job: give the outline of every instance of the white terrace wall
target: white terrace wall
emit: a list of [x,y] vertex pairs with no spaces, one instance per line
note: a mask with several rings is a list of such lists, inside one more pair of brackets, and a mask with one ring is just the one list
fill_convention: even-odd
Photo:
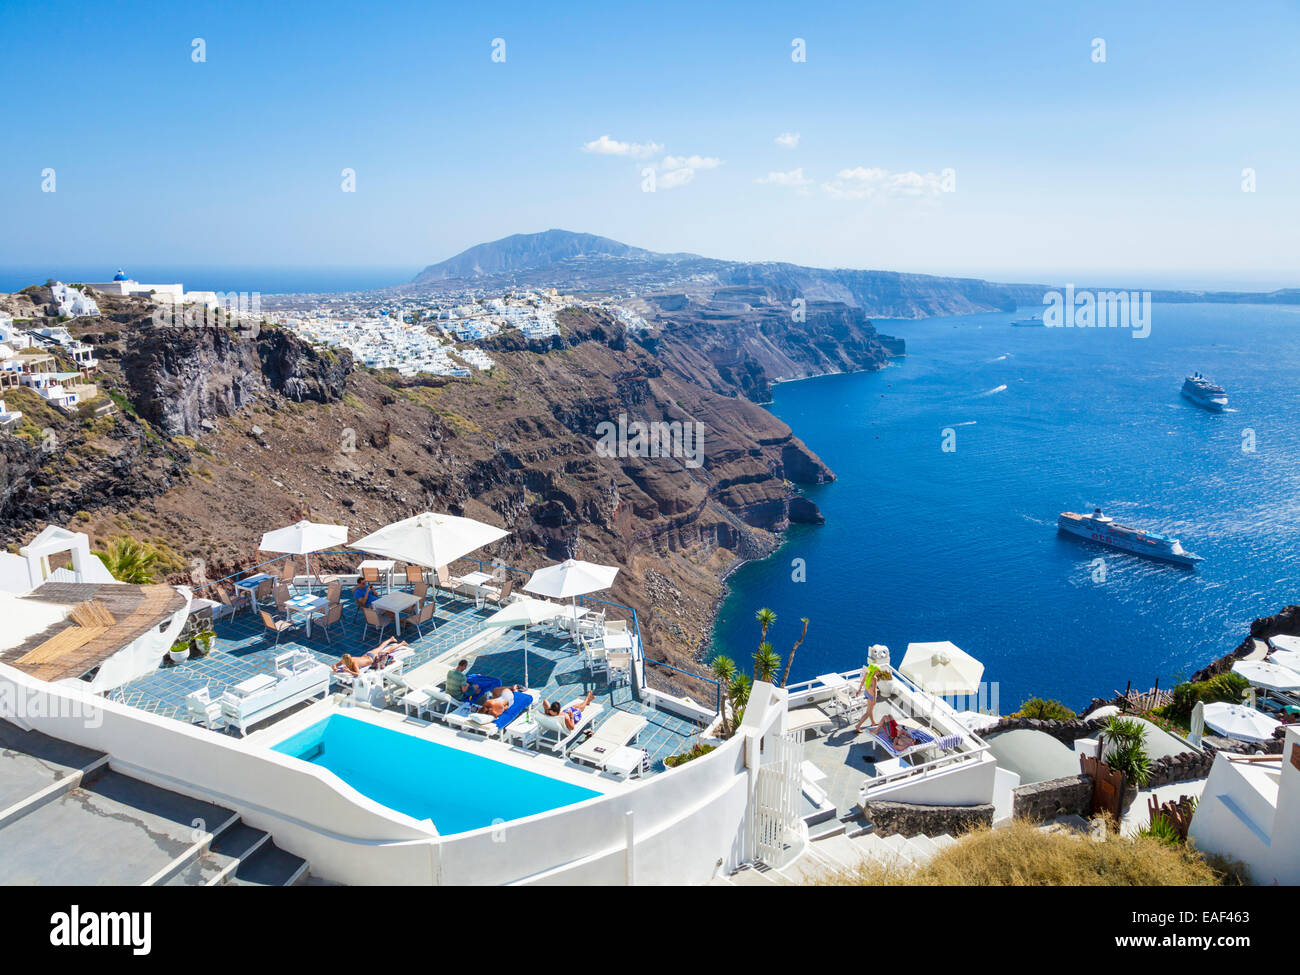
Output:
[[267,749],[90,695],[74,686],[47,684],[0,663],[0,715],[22,726],[109,754],[111,767],[153,784],[231,808],[253,826],[269,831],[280,846],[306,859],[317,876],[350,884],[497,884],[514,882],[616,884],[628,883],[627,812],[633,811],[634,882],[644,884],[707,882],[719,864],[732,868],[746,858],[745,838],[755,770],[746,768],[746,739],[781,729],[784,704],[759,728],[749,728],[708,755],[601,798],[515,822],[439,838],[430,826],[364,798],[330,773]]

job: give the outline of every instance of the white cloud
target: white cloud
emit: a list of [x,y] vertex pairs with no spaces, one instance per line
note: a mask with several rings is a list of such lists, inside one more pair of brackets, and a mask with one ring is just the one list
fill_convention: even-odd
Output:
[[791,187],[804,187],[814,182],[805,176],[802,168],[797,168],[787,172],[770,172],[764,177],[757,178],[755,182],[761,184],[767,184]]
[[668,189],[677,188],[687,184],[694,178],[695,170],[691,168],[680,168],[666,171],[659,175],[657,182],[657,186],[662,189]]
[[722,164],[722,160],[714,157],[703,157],[696,155],[690,156],[669,156],[665,157],[662,164],[664,169],[673,170],[687,168],[695,170],[716,168]]
[[583,150],[590,153],[608,155],[639,157],[649,156],[661,151],[662,145],[655,143],[641,143],[623,142],[613,139],[608,135],[604,135],[583,145]]
[[876,197],[934,197],[943,192],[943,177],[937,173],[891,172],[882,168],[859,167],[841,170],[833,181],[822,184],[824,190],[833,197],[845,199],[862,199]]
[[776,137],[774,141],[778,144],[786,148],[793,149],[797,147],[800,139],[800,133],[795,133],[785,132]]

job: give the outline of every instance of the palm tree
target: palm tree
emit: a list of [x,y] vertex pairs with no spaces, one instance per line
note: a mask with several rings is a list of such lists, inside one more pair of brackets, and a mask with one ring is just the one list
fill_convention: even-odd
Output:
[[773,610],[765,607],[759,609],[756,613],[756,619],[762,629],[762,634],[760,640],[760,646],[766,642],[768,630],[777,621],[777,616]]
[[806,636],[809,624],[809,618],[805,617],[801,619],[803,626],[801,635],[792,648],[791,652],[786,661],[786,662],[780,685],[783,689],[786,686],[792,663],[796,653]]
[[1123,773],[1126,780],[1140,789],[1144,787],[1150,778],[1150,759],[1146,751],[1144,730],[1140,722],[1116,715],[1110,717],[1098,735],[1105,749],[1104,760],[1112,768]]
[[770,642],[763,642],[754,656],[754,680],[772,682],[781,664],[781,660]]
[[139,584],[148,584],[154,581],[154,569],[158,557],[157,552],[128,536],[121,536],[109,544],[108,550],[94,553],[99,557],[113,577],[122,583]]
[[734,721],[738,726],[743,717],[749,698],[752,687],[752,682],[749,676],[742,672],[737,672],[732,679],[728,686],[728,693],[730,698]]
[[729,726],[727,714],[728,707],[731,703],[731,691],[733,682],[737,673],[735,662],[730,658],[724,655],[718,655],[711,661],[711,669],[714,676],[722,687],[726,700],[722,709],[720,731],[723,738],[729,737]]

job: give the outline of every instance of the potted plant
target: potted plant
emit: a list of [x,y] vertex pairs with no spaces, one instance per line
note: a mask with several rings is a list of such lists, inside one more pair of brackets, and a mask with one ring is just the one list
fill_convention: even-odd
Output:
[[173,664],[180,664],[189,658],[192,642],[190,638],[185,638],[174,643],[167,653]]

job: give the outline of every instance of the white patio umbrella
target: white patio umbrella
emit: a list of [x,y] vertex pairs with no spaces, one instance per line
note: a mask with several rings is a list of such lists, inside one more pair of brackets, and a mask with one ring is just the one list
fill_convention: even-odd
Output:
[[607,589],[612,585],[619,570],[617,566],[606,566],[574,559],[569,559],[564,562],[537,570],[523,589],[538,595],[560,599],[571,598],[575,628],[577,619],[576,596]]
[[500,609],[483,621],[484,627],[499,627],[503,628],[523,625],[524,629],[524,684],[529,687],[527,629],[529,625],[546,622],[563,613],[562,605],[534,598],[524,598],[509,604]]
[[949,641],[909,644],[898,670],[924,690],[942,696],[970,695],[978,691],[984,669],[984,665]]
[[1206,725],[1225,736],[1241,740],[1263,742],[1272,740],[1273,731],[1282,723],[1264,714],[1243,705],[1219,702],[1204,705],[1204,720]]
[[347,547],[386,558],[434,569],[444,566],[483,546],[505,537],[510,532],[473,519],[450,515],[425,512],[390,524],[352,543]]
[[1274,663],[1263,661],[1238,661],[1232,666],[1232,671],[1239,674],[1254,686],[1267,690],[1290,692],[1300,691],[1300,673]]
[[263,534],[259,549],[265,551],[305,555],[309,591],[311,584],[309,553],[345,544],[349,529],[345,526],[318,523],[302,520],[295,524]]
[[1273,649],[1294,652],[1300,652],[1300,636],[1282,634],[1271,637],[1268,642]]
[[1276,664],[1289,670],[1300,672],[1300,651],[1288,650],[1276,650],[1268,656],[1268,662]]

